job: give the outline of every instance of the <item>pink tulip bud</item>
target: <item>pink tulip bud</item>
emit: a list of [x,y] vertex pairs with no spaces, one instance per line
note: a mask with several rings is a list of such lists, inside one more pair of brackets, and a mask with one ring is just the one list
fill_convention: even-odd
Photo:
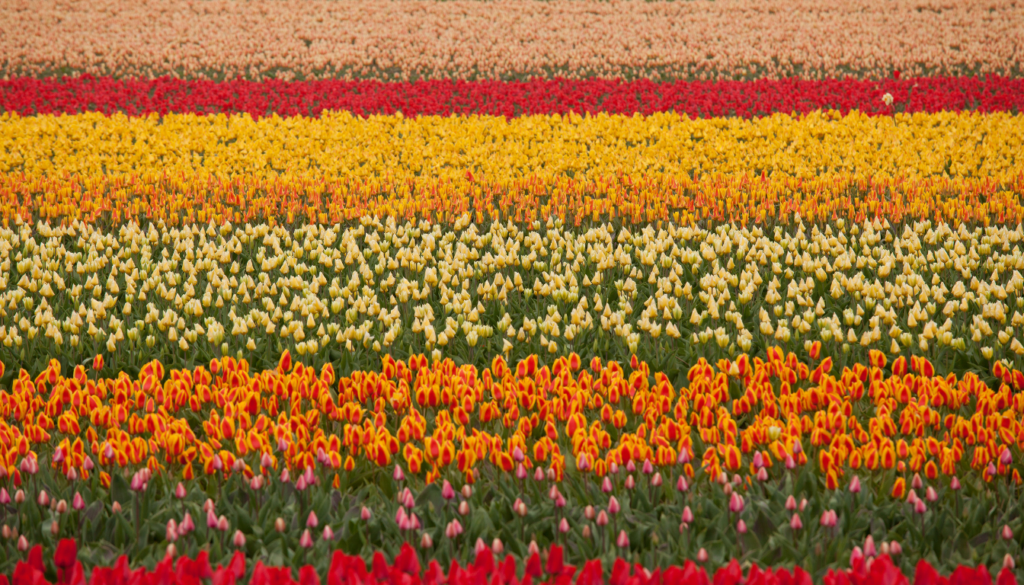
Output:
[[697,554],[697,559],[699,563],[706,563],[708,560],[708,553],[705,548],[701,547]]
[[1000,536],[1005,540],[1009,540],[1013,539],[1013,532],[1011,528],[1010,528],[1008,524],[1004,524],[1001,531]]
[[597,515],[596,524],[601,527],[606,526],[609,522],[608,516],[605,511],[601,510]]
[[399,465],[395,465],[393,473],[393,479],[396,481],[403,481],[405,478],[404,473],[402,469]]
[[911,483],[911,487],[916,490],[923,488],[923,482],[919,474],[915,473]]
[[175,541],[178,537],[178,528],[177,524],[174,519],[169,519],[166,526],[166,540],[171,542]]
[[677,491],[682,492],[687,492],[689,488],[688,483],[684,475],[680,475],[677,481],[676,487]]
[[514,449],[512,453],[512,458],[516,463],[520,463],[524,461],[525,457],[523,452],[521,448],[517,445]]
[[913,489],[909,490],[906,501],[913,506],[919,499],[915,491]]
[[794,496],[790,495],[787,499],[785,504],[785,508],[789,511],[795,511],[797,507],[797,504]]
[[66,501],[62,499],[57,504],[55,510],[57,514],[62,514],[66,513],[67,509],[67,505]]
[[362,506],[360,513],[360,517],[363,522],[370,520],[371,516],[371,511],[366,506]]
[[822,513],[819,523],[821,527],[829,527],[830,515],[828,509]]
[[215,510],[215,504],[212,499],[208,499],[204,503],[202,509],[206,512],[210,512]]
[[50,498],[45,490],[41,490],[37,497],[37,501],[40,506],[44,507],[48,507],[50,503]]
[[114,452],[112,447],[110,443],[105,443],[103,454],[105,459],[112,459],[114,456]]
[[79,492],[75,492],[72,502],[72,509],[79,511],[83,510],[85,507],[85,503],[83,498]]
[[530,544],[528,546],[528,555],[532,556],[534,554],[539,554],[539,548],[535,540],[531,540]]
[[25,501],[26,497],[24,491],[20,488],[16,493],[14,499],[15,503],[20,505]]
[[744,520],[740,519],[737,523],[737,532],[740,534],[745,534],[747,531],[747,526]]
[[796,468],[796,463],[793,457],[787,454],[784,460],[784,464],[787,470],[792,470]]
[[629,460],[626,465],[626,469],[627,473],[634,473],[636,470],[636,466],[633,460]]
[[467,484],[462,486],[461,493],[464,499],[469,499],[473,496],[473,489],[471,485]]
[[611,496],[608,506],[608,510],[609,514],[615,515],[621,510],[620,505],[618,501],[615,496]]
[[432,548],[433,544],[432,538],[429,533],[423,533],[420,540],[420,544],[421,548],[427,549]]
[[229,523],[225,515],[221,515],[217,522],[217,529],[222,532],[226,532],[230,527]]
[[765,467],[762,467],[757,471],[756,478],[759,482],[763,482],[767,481],[769,477],[767,471]]
[[888,556],[891,552],[889,543],[883,541],[878,548],[880,555],[884,556]]
[[290,473],[288,469],[287,468],[283,468],[281,473],[280,476],[280,481],[283,483],[289,483],[290,481]]
[[441,492],[442,496],[445,500],[449,500],[454,499],[456,495],[455,491],[453,487],[448,480],[444,480],[443,483]]
[[175,497],[180,500],[185,498],[187,494],[186,488],[184,486],[180,481],[176,486],[174,493]]
[[265,469],[269,469],[273,467],[273,460],[269,453],[263,452],[260,458],[260,465]]
[[855,494],[861,492],[861,483],[858,476],[855,475],[851,480],[849,486],[849,491]]
[[310,511],[310,512],[307,518],[306,526],[309,528],[316,528],[318,525],[318,519],[314,511]]
[[144,483],[143,479],[139,473],[135,473],[132,477],[130,484],[130,489],[137,492],[142,491],[142,487]]
[[894,540],[890,542],[890,553],[894,556],[898,555],[902,553],[902,548],[899,542]]
[[651,475],[654,471],[653,465],[649,459],[645,459],[643,464],[642,471],[645,475]]
[[986,472],[988,476],[995,476],[997,472],[997,470],[994,464],[990,462],[987,468]]
[[609,477],[605,476],[603,479],[601,489],[603,493],[611,493],[613,490],[613,485]]
[[630,490],[634,489],[635,485],[635,481],[632,475],[628,475],[625,481],[625,489]]
[[246,538],[241,530],[236,530],[233,536],[232,541],[233,546],[237,548],[241,548],[245,547],[246,542]]
[[274,526],[276,531],[279,533],[283,533],[286,529],[286,523],[281,517],[276,518]]
[[278,451],[287,451],[289,447],[289,443],[282,437],[278,441],[277,445]]
[[1009,448],[1004,448],[1000,456],[1000,463],[1004,465],[1010,465],[1012,462],[1012,455]]
[[919,514],[923,514],[927,511],[927,507],[924,500],[918,499],[914,505],[914,511]]
[[938,500],[938,496],[936,491],[933,487],[929,486],[926,491],[926,500],[929,502],[934,502]]
[[790,521],[790,525],[791,529],[795,531],[802,529],[803,525],[798,513],[793,515]]
[[487,547],[482,538],[478,538],[474,546],[474,555],[478,555],[482,552],[487,549]]
[[542,468],[538,466],[535,468],[534,477],[535,481],[539,482],[545,480],[545,474]]
[[961,489],[961,485],[957,477],[955,475],[951,477],[950,485],[950,489],[957,491]]
[[330,525],[325,525],[322,532],[322,538],[328,541],[332,541],[334,537],[333,531]]
[[555,508],[564,508],[567,502],[562,494],[558,494],[554,502]]
[[241,458],[236,459],[232,466],[232,471],[237,474],[245,473],[246,467],[245,463]]
[[591,467],[589,460],[585,452],[581,452],[577,460],[577,466],[580,471],[588,471]]
[[560,532],[564,534],[565,533],[569,532],[570,528],[567,519],[563,517],[560,522],[558,527]]
[[734,492],[730,498],[729,507],[730,512],[737,513],[743,512],[745,505],[744,499],[736,493]]
[[851,552],[850,565],[853,566],[859,561],[861,561],[865,558],[862,550],[859,546],[855,546]]
[[219,471],[223,470],[223,462],[219,455],[220,454],[215,454],[212,461],[212,465],[213,469]]
[[808,501],[806,498],[802,498],[799,504],[799,512],[803,513],[808,503]]
[[264,477],[261,475],[257,475],[252,477],[249,483],[251,489],[258,490],[262,488],[264,484]]
[[29,544],[25,536],[21,535],[18,539],[17,544],[17,549],[22,552],[26,552],[29,548]]
[[503,543],[500,538],[495,538],[492,542],[491,546],[492,552],[496,555],[501,555],[504,551],[504,547]]
[[690,507],[685,505],[681,518],[682,522],[688,524],[692,524],[694,520],[694,516]]
[[308,549],[313,547],[314,544],[311,535],[310,531],[308,528],[303,531],[299,543],[300,547]]
[[458,511],[460,515],[464,516],[470,513],[470,509],[467,501],[461,501],[458,507]]
[[218,525],[218,520],[215,514],[212,510],[208,510],[207,513],[206,524],[208,528],[212,529],[216,529]]
[[753,460],[753,464],[754,468],[758,470],[764,467],[764,463],[762,454],[759,451],[754,453]]
[[624,530],[621,530],[616,540],[616,545],[620,548],[624,548],[624,549],[629,547],[629,540],[628,536]]
[[609,473],[612,475],[618,474],[620,470],[620,468],[617,463],[613,461],[609,466]]
[[660,472],[656,472],[653,476],[650,482],[652,486],[657,487],[661,486],[663,481],[662,477]]
[[65,459],[63,449],[59,446],[55,451],[52,460],[54,464],[59,464],[63,463]]
[[11,498],[6,488],[0,488],[0,503],[5,505],[11,503]]
[[66,475],[67,480],[72,482],[77,481],[78,477],[79,477],[76,468],[70,467]]
[[549,482],[551,481],[555,481],[556,477],[556,476],[555,472],[553,468],[549,467],[546,471],[545,473],[545,477]]
[[87,471],[91,471],[94,469],[95,465],[93,461],[90,456],[86,456],[83,463],[82,467]]
[[684,465],[690,462],[691,459],[688,448],[683,448],[681,449],[677,459],[677,464]]
[[596,514],[595,508],[591,505],[587,505],[584,510],[584,515],[586,519],[591,521],[595,518]]
[[516,475],[517,479],[521,480],[521,481],[525,479],[528,475],[526,468],[522,463],[518,463],[516,470]]
[[733,492],[733,487],[731,483],[726,483],[723,487],[723,493],[728,496],[731,496]]
[[1004,569],[1008,569],[1012,572],[1015,568],[1015,562],[1013,557],[1010,553],[1006,553],[1004,557],[1002,565]]
[[866,558],[870,558],[878,556],[876,550],[876,546],[872,535],[868,535],[865,540],[863,551],[863,553]]
[[192,531],[196,528],[193,520],[189,512],[186,512],[180,525],[179,526],[179,530],[183,530],[187,533]]

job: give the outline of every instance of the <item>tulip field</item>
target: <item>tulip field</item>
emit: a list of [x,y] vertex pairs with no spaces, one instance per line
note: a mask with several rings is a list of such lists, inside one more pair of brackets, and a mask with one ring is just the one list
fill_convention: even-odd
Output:
[[0,584],[606,585],[1016,585],[1024,576],[1024,16],[1011,0],[908,0],[476,1],[235,1],[18,0],[0,3],[0,452]]

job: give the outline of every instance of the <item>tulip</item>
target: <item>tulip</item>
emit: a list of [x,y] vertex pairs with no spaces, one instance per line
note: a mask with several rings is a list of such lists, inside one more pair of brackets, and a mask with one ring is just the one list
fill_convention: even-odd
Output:
[[301,492],[307,488],[307,483],[304,475],[300,474],[295,484],[296,489]]
[[283,483],[289,483],[290,481],[290,474],[288,469],[284,468],[281,473],[280,476],[280,481]]
[[850,482],[849,487],[850,492],[855,494],[861,492],[861,483],[858,476],[854,475]]
[[318,525],[318,519],[314,511],[310,511],[310,512],[307,518],[306,525],[309,528],[316,528]]
[[487,549],[487,547],[482,538],[478,537],[478,538],[474,546],[474,555],[478,555],[482,552]]
[[72,502],[72,509],[79,511],[83,510],[85,508],[85,504],[84,499],[78,491],[74,495]]
[[923,482],[919,474],[915,473],[913,478],[911,484],[912,489],[916,490],[917,489],[921,489],[923,486]]
[[76,468],[70,467],[65,477],[71,482],[77,481],[78,477],[79,477]]
[[40,490],[40,491],[37,497],[37,501],[40,506],[44,507],[48,507],[50,503],[50,498],[45,490]]
[[769,478],[766,468],[762,467],[757,471],[756,478],[759,482],[766,482]]
[[403,481],[405,478],[404,473],[402,469],[399,465],[395,465],[393,473],[393,479],[396,481]]
[[180,500],[185,498],[187,494],[186,490],[184,486],[181,482],[178,482],[175,489],[174,494],[175,497]]
[[246,538],[241,530],[236,530],[232,538],[232,545],[237,548],[241,548],[245,547],[246,542]]
[[12,531],[10,526],[5,524],[0,530],[0,534],[5,540],[10,539],[12,535]]
[[330,525],[325,525],[323,529],[322,536],[323,540],[332,541],[334,537],[333,531]]
[[986,473],[989,477],[995,476],[997,472],[997,470],[994,464],[990,462],[987,468]]
[[530,544],[528,546],[528,555],[532,556],[534,554],[539,554],[539,548],[535,540],[531,540]]
[[799,505],[799,511],[803,513],[808,503],[808,501],[806,498],[802,498]]
[[1004,447],[1004,448],[1000,455],[1000,463],[1004,465],[1010,465],[1012,462],[1012,455],[1008,447]]
[[879,545],[878,550],[881,556],[889,556],[891,551],[889,543],[883,541],[881,545]]
[[794,513],[790,521],[790,526],[792,530],[796,531],[802,529],[803,526],[799,514]]
[[864,556],[868,558],[875,557],[877,556],[876,546],[872,535],[868,535],[865,540],[863,551]]
[[681,449],[677,459],[677,464],[684,465],[690,462],[691,458],[688,449],[684,447]]
[[455,490],[448,480],[444,480],[443,483],[441,493],[442,497],[446,500],[450,500],[455,498],[456,496]]
[[627,490],[632,490],[635,486],[635,481],[632,475],[628,475],[627,477],[624,485]]
[[282,533],[285,531],[286,527],[285,521],[281,517],[277,517],[274,524],[276,532]]
[[57,503],[55,510],[57,514],[62,514],[66,513],[67,509],[67,502],[62,499]]
[[589,523],[588,525],[584,525],[583,530],[582,528],[581,534],[584,539],[590,539],[591,537],[591,529]]
[[1011,528],[1010,528],[1008,524],[1004,524],[1001,531],[1000,536],[1005,540],[1009,540],[1013,539],[1013,532]]
[[313,547],[314,544],[309,530],[308,528],[303,531],[299,543],[300,547],[308,549]]
[[525,479],[528,475],[526,468],[522,463],[518,463],[516,470],[516,477],[521,481]]
[[[464,484],[461,490],[461,493],[464,498],[468,499],[472,497],[473,491],[472,487],[468,484]],[[552,472],[553,474],[553,469]]]
[[629,547],[629,540],[628,536],[624,530],[621,530],[616,540],[616,545],[620,548],[624,548],[624,549]]
[[219,531],[224,532],[228,531],[230,526],[226,516],[221,515],[217,521],[217,525],[216,527]]
[[433,544],[432,538],[429,533],[423,533],[420,540],[420,544],[421,548],[428,549],[432,548]]
[[609,522],[609,518],[605,511],[601,510],[597,515],[596,524],[600,527],[606,526]]
[[517,445],[514,449],[512,453],[512,458],[516,463],[520,463],[524,461],[525,457],[523,452],[521,448]]
[[1012,572],[1015,568],[1015,562],[1013,557],[1010,553],[1006,553],[1004,557],[1002,565],[1004,569],[1008,569]]
[[95,465],[92,460],[90,456],[86,456],[83,463],[82,467],[87,471],[91,471],[94,469]]
[[24,491],[20,488],[16,493],[14,499],[15,503],[20,505],[24,502],[26,497]]
[[688,483],[684,475],[680,475],[677,481],[676,487],[677,491],[682,492],[687,492],[689,488]]
[[504,552],[504,547],[503,543],[500,538],[496,538],[492,540],[491,548],[492,552],[496,555],[500,555]]
[[685,506],[681,518],[682,522],[688,524],[692,524],[694,520],[694,516],[689,506]]
[[29,548],[29,544],[27,540],[23,534],[18,538],[17,545],[17,549],[22,552],[26,552]]
[[645,475],[649,475],[654,472],[653,465],[649,459],[645,459],[643,464],[642,471]]
[[759,470],[764,467],[763,455],[759,451],[754,453],[753,460],[753,465],[756,470]]
[[729,507],[730,512],[736,513],[740,513],[744,510],[745,504],[744,499],[736,493],[734,492],[730,498]]
[[802,445],[799,439],[795,439],[792,449],[792,452],[794,455],[799,454],[802,452]]
[[467,501],[462,501],[459,505],[458,510],[459,514],[463,516],[468,515],[470,511],[469,505]]
[[924,500],[918,499],[914,505],[914,511],[919,514],[923,514],[927,511],[927,507]]
[[703,564],[707,562],[709,557],[706,549],[702,547],[698,550],[697,557],[698,562]]
[[850,563],[851,566],[855,565],[857,561],[863,560],[865,558],[862,550],[859,546],[855,546],[851,552]]
[[899,542],[894,540],[890,542],[890,553],[894,556],[901,554],[902,548]]
[[177,524],[173,518],[168,520],[166,527],[165,534],[168,541],[172,542],[176,540],[178,536],[178,528]]
[[792,470],[796,468],[796,463],[793,457],[787,454],[784,460],[784,464],[787,470]]
[[269,453],[263,452],[260,458],[260,465],[265,469],[269,469],[273,467],[273,461]]
[[620,505],[617,499],[613,495],[609,501],[608,507],[608,511],[610,515],[615,515],[621,510]]
[[636,471],[636,466],[633,460],[629,460],[626,465],[626,469],[627,473],[632,473]]
[[613,486],[610,478],[607,476],[603,478],[602,485],[601,489],[603,493],[611,493],[613,490]]
[[11,503],[11,498],[6,488],[0,488],[0,503],[5,505]]
[[926,491],[926,500],[929,502],[934,502],[938,500],[938,496],[936,491],[933,487],[929,486]]
[[797,509],[797,504],[794,496],[790,495],[787,499],[785,504],[785,508],[789,511],[793,511]]
[[545,480],[545,473],[541,467],[536,467],[534,474],[534,480],[539,482]]
[[744,520],[740,519],[737,523],[737,532],[740,534],[745,534],[747,531],[747,526]]
[[218,519],[212,509],[208,509],[207,512],[206,524],[208,528],[212,529],[216,529],[218,525]]
[[951,479],[950,483],[950,487],[952,490],[957,491],[961,489],[961,485],[957,477],[954,475]]
[[371,517],[371,511],[366,506],[362,506],[360,513],[360,517],[363,522],[368,521]]
[[558,528],[561,533],[565,533],[569,532],[570,528],[567,519],[563,517],[560,522]]
[[660,472],[656,472],[653,476],[650,482],[652,486],[657,487],[661,487],[663,480]]
[[446,535],[449,539],[453,539],[460,535],[464,531],[461,524],[457,519],[450,521],[446,528]]

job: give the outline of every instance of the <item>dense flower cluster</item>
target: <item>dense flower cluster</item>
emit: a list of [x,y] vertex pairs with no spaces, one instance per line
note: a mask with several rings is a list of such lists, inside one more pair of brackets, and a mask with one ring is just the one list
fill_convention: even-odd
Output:
[[393,81],[420,78],[492,79],[531,76],[665,78],[808,77],[884,76],[895,69],[910,75],[1020,74],[1024,36],[1019,7],[1010,0],[921,1],[880,3],[867,0],[786,0],[768,5],[760,0],[724,2],[534,2],[417,1],[394,4],[367,0],[339,3],[328,0],[243,3],[174,1],[155,4],[106,0],[66,3],[56,0],[20,0],[0,6],[0,21],[7,23],[0,45],[2,71],[9,75],[48,75],[75,72],[105,75],[152,77],[162,75],[208,78],[373,78]]
[[854,110],[875,115],[939,111],[1018,112],[1024,110],[1024,80],[1004,77],[934,77],[875,81],[852,79],[803,80],[799,79],[701,82],[683,81],[660,83],[644,80],[629,82],[599,79],[579,80],[480,81],[472,82],[443,80],[396,83],[333,80],[300,82],[234,80],[221,82],[164,78],[128,80],[85,76],[77,78],[38,79],[28,78],[0,81],[0,110],[24,115],[99,112],[107,114],[124,113],[132,116],[175,113],[226,114],[245,112],[255,118],[276,114],[283,117],[319,116],[326,111],[347,111],[361,116],[402,113],[406,116],[486,115],[512,117],[522,115],[584,113],[643,114],[672,111],[692,117],[733,116],[747,118],[780,112],[804,114],[819,110],[835,110],[845,114]]

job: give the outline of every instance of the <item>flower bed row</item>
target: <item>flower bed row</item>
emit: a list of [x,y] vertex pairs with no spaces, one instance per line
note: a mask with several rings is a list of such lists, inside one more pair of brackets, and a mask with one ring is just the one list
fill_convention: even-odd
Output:
[[333,363],[314,371],[285,354],[275,369],[258,373],[231,357],[185,371],[150,362],[138,374],[104,378],[102,357],[66,376],[56,361],[34,378],[24,369],[0,396],[0,458],[1,571],[10,571],[19,550],[73,536],[87,545],[91,565],[101,566],[126,553],[137,563],[156,562],[170,542],[189,557],[204,551],[225,562],[235,548],[285,566],[337,549],[368,558],[377,550],[396,555],[403,543],[412,542],[444,564],[468,561],[469,542],[500,540],[507,551],[525,559],[540,546],[563,543],[574,560],[636,555],[648,566],[668,566],[697,556],[720,566],[732,558],[763,564],[805,562],[816,580],[851,557],[903,550],[904,569],[923,558],[946,569],[968,561],[989,565],[1020,554],[1024,374],[997,366],[998,387],[988,387],[976,374],[936,376],[930,361],[871,355],[871,362],[836,371],[831,358],[806,362],[772,347],[764,357],[696,363],[679,385],[634,358],[630,364],[562,357],[545,366],[535,356],[511,365],[498,355],[485,370],[417,356],[408,362],[385,357],[379,371],[335,374]]
[[80,72],[101,75],[154,77],[160,75],[211,78],[373,78],[377,79],[456,78],[492,79],[529,76],[682,78],[887,76],[894,68],[911,75],[1000,73],[1020,75],[1024,42],[1018,7],[1009,0],[878,4],[869,0],[816,2],[787,0],[767,6],[760,1],[602,4],[559,0],[543,4],[416,1],[396,5],[368,0],[347,3],[290,1],[241,4],[197,5],[178,0],[154,6],[148,4],[112,5],[104,0],[90,0],[69,6],[57,0],[42,0],[36,3],[4,5],[0,19],[8,25],[0,45],[2,74],[36,76]]
[[[390,565],[380,552],[376,554],[369,570],[363,560],[335,551],[325,575],[327,585],[473,585],[486,582],[493,585],[550,584],[603,585],[605,569],[600,560],[590,560],[580,568],[564,564],[562,548],[556,545],[544,553],[545,561],[537,551],[526,560],[521,571],[515,558],[481,543],[477,545],[473,560],[464,567],[454,562],[446,574],[441,566],[432,560],[424,569],[416,552],[406,544]],[[93,569],[89,585],[111,585],[130,582],[140,585],[197,582],[210,578],[215,585],[232,585],[239,581],[260,585],[282,584],[319,585],[323,582],[316,567],[308,564],[299,569],[297,582],[291,568],[270,567],[259,561],[250,569],[244,554],[236,552],[227,566],[211,567],[205,552],[193,559],[169,554],[152,569],[129,570],[126,557],[121,557],[115,567]],[[734,560],[709,576],[705,568],[690,561],[682,566],[651,569],[618,558],[611,566],[607,582],[611,585],[738,585],[745,582],[754,585],[811,585],[812,579],[799,565],[793,569],[763,569],[754,564],[745,570]],[[822,579],[823,585],[860,585],[870,583],[884,583],[888,585],[907,585],[909,581],[887,554],[876,558],[853,558],[851,568],[831,571]],[[973,568],[960,566],[948,577],[943,577],[928,562],[922,561],[915,567],[913,583],[917,585],[992,585],[992,575],[984,565]],[[86,582],[81,563],[76,561],[77,545],[69,538],[58,545],[53,561],[59,584],[82,585]],[[27,561],[19,563],[14,573],[14,583],[43,584],[49,567],[44,564],[41,547],[36,547],[29,553]],[[1017,585],[1012,558],[999,571],[995,585]],[[0,582],[6,583],[6,576],[0,575]]]
[[170,113],[229,114],[246,112],[255,118],[267,116],[317,116],[326,111],[347,111],[361,116],[402,113],[407,116],[489,115],[511,117],[524,115],[581,113],[639,114],[672,111],[695,117],[732,116],[747,118],[780,112],[802,114],[820,110],[835,110],[845,114],[855,110],[874,115],[938,111],[1019,112],[1024,109],[1024,80],[1002,77],[935,77],[878,81],[849,79],[805,80],[798,79],[776,80],[656,83],[651,81],[584,80],[476,81],[422,81],[392,84],[370,81],[253,82],[241,80],[219,82],[170,79],[136,80],[86,77],[47,79],[21,78],[0,82],[0,112],[14,112],[21,115],[101,112],[105,114],[124,113],[133,116]]
[[88,224],[19,226],[0,230],[1,349],[32,372],[46,368],[52,358],[71,368],[103,352],[110,367],[132,371],[157,358],[174,367],[191,367],[225,355],[247,356],[255,368],[270,368],[285,348],[317,365],[342,361],[348,369],[374,369],[385,352],[402,359],[421,354],[451,357],[484,369],[497,352],[517,361],[535,353],[553,358],[570,354],[628,361],[634,353],[677,382],[700,356],[713,362],[777,345],[806,359],[816,351],[834,357],[839,367],[868,362],[871,349],[893,358],[917,355],[933,361],[940,375],[990,371],[997,361],[1024,370],[1024,282],[1023,229],[920,222],[892,225],[886,221],[768,229],[735,226],[631,228],[609,223],[569,230],[555,221],[525,227],[509,223],[473,224],[465,215],[450,226],[365,219],[345,226],[189,225],[182,228],[129,224],[109,231]]

